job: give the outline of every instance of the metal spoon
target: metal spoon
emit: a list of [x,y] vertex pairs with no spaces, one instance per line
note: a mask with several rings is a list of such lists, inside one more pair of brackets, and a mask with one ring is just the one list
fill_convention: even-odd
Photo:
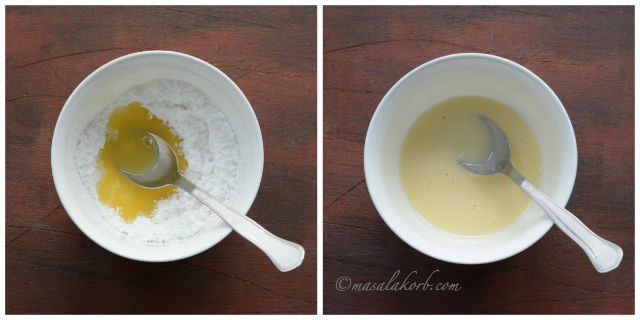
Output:
[[469,172],[479,175],[493,175],[501,173],[506,175],[512,180],[540,206],[554,221],[557,226],[580,246],[587,255],[598,272],[603,273],[613,270],[618,267],[623,255],[622,249],[617,245],[598,236],[587,227],[574,215],[557,204],[521,175],[512,165],[510,161],[510,146],[509,141],[504,132],[492,121],[487,118],[480,116],[490,131],[491,135],[492,150],[487,160],[479,163],[467,163],[459,159],[459,163]]
[[304,251],[303,247],[295,243],[280,238],[272,234],[250,218],[235,212],[183,177],[179,174],[176,154],[170,145],[160,137],[150,132],[146,132],[147,136],[144,137],[145,142],[158,151],[158,155],[155,165],[149,171],[141,173],[131,173],[119,168],[120,172],[131,181],[144,188],[159,188],[171,184],[175,185],[187,192],[203,203],[219,216],[237,232],[262,250],[279,270],[283,272],[293,270],[301,264],[304,257]]

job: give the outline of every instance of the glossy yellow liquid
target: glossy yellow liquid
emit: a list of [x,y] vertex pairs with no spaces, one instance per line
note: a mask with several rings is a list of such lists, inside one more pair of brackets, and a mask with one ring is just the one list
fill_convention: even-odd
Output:
[[154,165],[157,154],[155,149],[145,140],[143,131],[149,131],[159,136],[169,143],[177,154],[180,172],[183,173],[188,164],[184,157],[180,146],[181,138],[171,132],[171,128],[163,121],[151,113],[138,102],[133,102],[128,105],[116,108],[111,114],[107,126],[106,141],[98,156],[98,164],[101,174],[101,178],[96,186],[98,195],[101,202],[117,210],[124,220],[131,223],[140,215],[151,216],[159,200],[167,198],[176,191],[176,187],[170,186],[154,189],[143,188],[130,181],[119,172],[118,165],[131,172],[143,172],[150,168]]
[[510,141],[512,164],[528,179],[535,184],[539,183],[541,175],[541,160],[539,147],[530,128],[520,116],[505,105],[494,100],[475,96],[464,96],[447,100],[431,108],[417,119],[409,131],[403,145],[400,164],[401,177],[405,193],[414,209],[435,226],[449,232],[464,235],[480,235],[495,232],[509,225],[521,214],[532,200],[514,183],[509,178],[502,174],[491,176],[478,176],[466,171],[458,162],[461,157],[466,162],[477,162],[487,158],[491,150],[490,133],[485,124],[479,120],[478,115],[485,116],[501,127]]
[[144,130],[118,130],[118,137],[113,145],[112,156],[118,168],[131,173],[143,173],[152,169],[157,161],[158,151],[157,145],[154,145],[151,137],[146,134]]

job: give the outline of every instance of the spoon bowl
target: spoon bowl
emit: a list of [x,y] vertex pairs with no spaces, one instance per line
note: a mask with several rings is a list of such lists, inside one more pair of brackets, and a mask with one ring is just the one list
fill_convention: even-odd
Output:
[[153,189],[163,187],[174,183],[181,177],[179,173],[177,156],[172,148],[165,140],[150,132],[145,131],[146,135],[144,139],[150,143],[155,151],[156,149],[156,161],[152,168],[149,171],[140,173],[135,173],[127,171],[119,167],[119,171],[128,179],[141,187]]
[[492,149],[487,159],[484,161],[477,163],[469,163],[464,161],[464,159],[458,159],[458,162],[468,171],[477,175],[494,175],[502,172],[510,162],[510,144],[508,139],[505,134],[494,122],[483,116],[478,116],[488,128],[490,132]]

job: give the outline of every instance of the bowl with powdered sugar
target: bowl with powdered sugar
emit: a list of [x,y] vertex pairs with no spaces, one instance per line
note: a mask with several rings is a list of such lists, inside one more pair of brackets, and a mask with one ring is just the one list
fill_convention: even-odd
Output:
[[82,81],[66,101],[57,121],[52,141],[51,160],[54,183],[61,201],[69,216],[82,232],[102,247],[118,255],[135,260],[155,262],[178,260],[197,254],[215,245],[227,236],[232,229],[196,199],[172,186],[155,189],[145,189],[137,186],[120,174],[113,162],[113,154],[119,150],[113,141],[142,130],[152,132],[166,140],[176,152],[181,174],[240,214],[246,214],[254,201],[261,181],[263,166],[263,143],[258,121],[248,100],[234,82],[219,70],[206,62],[185,54],[168,51],[146,51],[127,55],[116,59],[99,68]]

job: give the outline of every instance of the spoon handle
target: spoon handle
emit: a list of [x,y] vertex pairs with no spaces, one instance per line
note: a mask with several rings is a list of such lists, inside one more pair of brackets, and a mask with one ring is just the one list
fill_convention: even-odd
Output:
[[533,184],[526,179],[513,167],[509,166],[504,172],[517,184],[553,219],[556,225],[582,248],[589,258],[597,271],[601,273],[606,273],[618,267],[623,255],[622,249],[617,245],[597,235],[581,222],[578,218],[568,211],[557,204],[550,198]]
[[220,202],[206,192],[183,177],[181,177],[175,184],[199,200],[219,216],[237,232],[242,236],[251,242],[263,251],[280,271],[285,272],[292,270],[301,265],[304,257],[304,248],[298,244],[285,240],[274,235],[250,218],[237,213]]

